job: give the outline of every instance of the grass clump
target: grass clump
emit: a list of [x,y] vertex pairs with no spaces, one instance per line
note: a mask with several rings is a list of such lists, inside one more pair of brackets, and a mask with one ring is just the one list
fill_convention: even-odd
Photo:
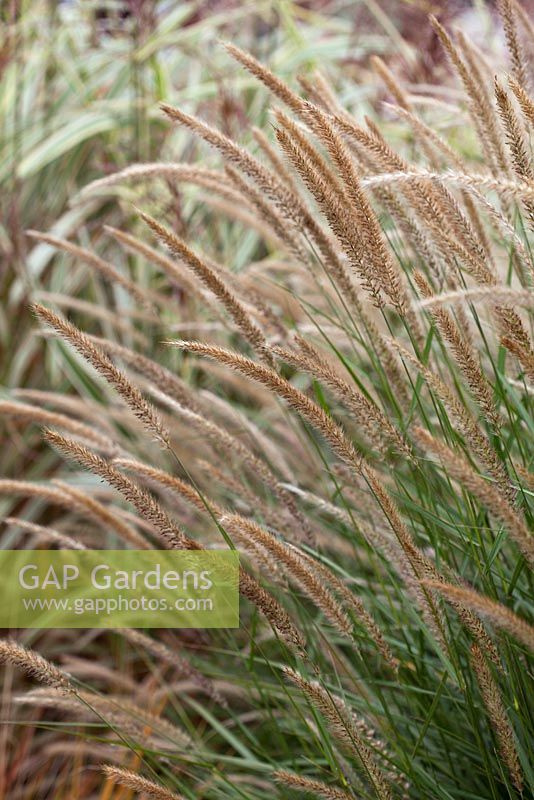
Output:
[[[163,752],[138,741],[133,746],[158,783],[117,767],[107,767],[108,779],[153,797],[262,798],[302,791],[328,798],[518,798],[532,792],[532,687],[528,676],[532,644],[532,394],[534,390],[532,217],[531,67],[522,50],[524,17],[514,2],[500,5],[512,74],[495,80],[478,50],[461,33],[454,39],[436,20],[432,22],[458,80],[455,114],[473,129],[477,151],[465,153],[451,135],[450,106],[436,97],[423,114],[418,90],[405,88],[380,60],[373,65],[395,101],[379,120],[361,119],[344,109],[322,75],[306,78],[304,98],[248,54],[229,44],[227,50],[275,95],[274,130],[280,153],[257,134],[260,150],[252,153],[231,137],[167,103],[162,108],[167,117],[205,142],[222,159],[220,169],[162,164],[128,168],[85,189],[87,198],[132,180],[197,180],[240,208],[237,226],[249,226],[259,238],[254,257],[239,271],[218,261],[216,244],[187,243],[169,220],[141,211],[150,241],[110,230],[115,241],[142,254],[154,270],[166,346],[158,358],[113,334],[94,337],[40,306],[36,312],[94,368],[91,375],[69,349],[62,356],[89,385],[99,385],[100,409],[109,411],[106,446],[100,447],[98,421],[90,437],[83,430],[95,408],[81,398],[77,424],[46,433],[49,444],[84,468],[87,494],[95,493],[91,471],[117,490],[104,498],[114,516],[134,526],[150,547],[162,539],[171,547],[236,546],[242,554],[242,629],[213,633],[192,658],[182,681],[165,680],[172,645],[118,632],[161,668],[153,674],[167,719],[186,728],[193,745]],[[203,307],[194,318],[183,318],[173,288],[181,277]],[[392,110],[404,121],[406,138],[392,146],[386,132]],[[59,517],[60,527],[76,539],[74,522],[84,503]],[[111,387],[134,413],[126,418]],[[208,696],[208,705],[194,699],[199,690]]]

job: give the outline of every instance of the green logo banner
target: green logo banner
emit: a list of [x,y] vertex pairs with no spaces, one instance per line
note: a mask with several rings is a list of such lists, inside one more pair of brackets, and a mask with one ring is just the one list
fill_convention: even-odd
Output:
[[0,550],[0,628],[239,628],[239,557],[235,551],[77,550]]

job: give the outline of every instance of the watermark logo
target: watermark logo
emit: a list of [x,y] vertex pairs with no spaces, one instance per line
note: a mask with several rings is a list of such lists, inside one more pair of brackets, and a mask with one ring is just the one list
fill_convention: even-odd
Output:
[[0,555],[0,628],[234,628],[239,627],[239,557],[235,551],[77,550],[1,550]]

